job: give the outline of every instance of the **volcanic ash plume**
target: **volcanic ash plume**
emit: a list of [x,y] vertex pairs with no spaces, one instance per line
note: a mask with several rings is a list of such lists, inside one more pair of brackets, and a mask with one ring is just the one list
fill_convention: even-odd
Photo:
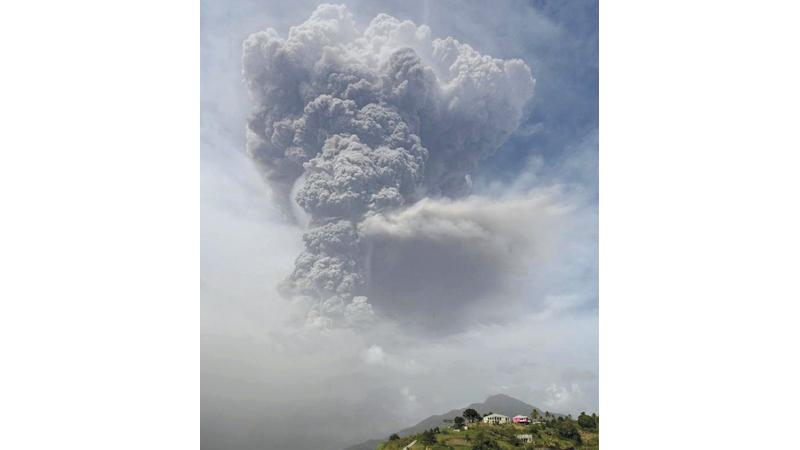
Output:
[[285,211],[290,212],[293,198],[309,217],[309,227],[304,236],[305,250],[297,259],[294,271],[281,287],[286,296],[308,298],[313,305],[307,321],[315,325],[354,324],[369,321],[374,311],[364,295],[369,285],[369,248],[359,234],[359,224],[369,217],[407,207],[426,197],[459,197],[469,192],[469,174],[483,158],[492,154],[519,125],[523,107],[533,94],[534,82],[529,67],[520,60],[500,60],[486,56],[452,38],[432,39],[430,28],[382,14],[374,18],[364,32],[358,32],[352,16],[344,6],[320,5],[306,22],[292,28],[284,39],[273,28],[248,36],[243,45],[243,74],[254,104],[247,126],[247,148]]

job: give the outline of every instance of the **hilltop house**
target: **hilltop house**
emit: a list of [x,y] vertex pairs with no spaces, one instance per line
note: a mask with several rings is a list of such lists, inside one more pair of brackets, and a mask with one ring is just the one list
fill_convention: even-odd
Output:
[[512,422],[515,423],[525,424],[529,424],[531,423],[531,419],[529,417],[521,415],[518,415],[513,417]]
[[521,443],[533,443],[534,438],[532,434],[517,434],[516,437]]
[[501,424],[505,424],[510,422],[509,417],[504,415],[493,413],[495,414],[490,414],[484,417],[483,420],[484,423]]

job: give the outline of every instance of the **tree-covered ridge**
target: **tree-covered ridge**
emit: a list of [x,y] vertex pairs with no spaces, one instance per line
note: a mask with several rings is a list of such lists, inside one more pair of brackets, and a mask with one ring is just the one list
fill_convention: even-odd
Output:
[[[595,414],[588,415],[582,412],[576,420],[569,416],[557,416],[548,412],[542,413],[535,409],[531,414],[534,424],[488,424],[480,422],[481,418],[477,411],[468,409],[459,416],[446,420],[442,427],[436,427],[417,434],[401,437],[395,434],[388,440],[378,445],[376,450],[402,450],[412,443],[411,450],[497,450],[525,449],[594,450],[599,449],[599,417]],[[529,434],[533,442],[524,442],[519,438]]]

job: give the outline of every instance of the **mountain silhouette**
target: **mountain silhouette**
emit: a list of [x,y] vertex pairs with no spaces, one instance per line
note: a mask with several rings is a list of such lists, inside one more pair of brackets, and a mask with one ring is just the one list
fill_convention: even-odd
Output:
[[[461,416],[464,410],[471,408],[474,409],[483,416],[491,412],[506,415],[510,417],[517,415],[530,415],[535,408],[542,416],[544,412],[525,402],[504,394],[496,394],[489,396],[483,403],[473,403],[462,408],[454,409],[442,414],[431,416],[410,427],[404,429],[397,432],[398,436],[403,436],[420,433],[428,429],[446,426],[444,420],[451,420],[457,416]],[[386,437],[382,438],[370,440],[344,449],[345,450],[374,450],[377,445],[386,440]],[[552,414],[557,417],[563,414]]]

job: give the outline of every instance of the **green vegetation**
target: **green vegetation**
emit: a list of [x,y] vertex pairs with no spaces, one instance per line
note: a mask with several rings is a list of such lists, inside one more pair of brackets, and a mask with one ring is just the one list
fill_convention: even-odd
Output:
[[581,412],[580,416],[579,416],[577,421],[580,426],[585,429],[589,430],[593,430],[599,428],[599,419],[597,415],[593,414],[590,416],[585,414],[585,412]]
[[[544,415],[537,415],[542,422],[528,425],[522,424],[505,424],[499,425],[479,423],[469,423],[466,430],[457,428],[432,428],[421,433],[390,440],[378,445],[377,450],[400,450],[412,442],[417,441],[411,450],[528,450],[537,449],[578,450],[599,450],[599,418],[596,414],[588,415],[581,413],[577,420],[567,417],[556,417],[548,412]],[[532,434],[534,443],[521,443],[516,436],[523,434]],[[469,421],[472,414],[464,411],[464,419]],[[452,422],[459,423],[457,416]]]
[[478,433],[473,440],[471,448],[474,450],[502,450],[496,439],[491,438],[484,433]]
[[437,443],[436,434],[440,432],[438,428],[427,430],[420,435],[419,434],[418,443],[422,445],[429,446]]
[[465,410],[462,414],[464,419],[471,423],[481,420],[481,415],[474,409],[470,408]]

